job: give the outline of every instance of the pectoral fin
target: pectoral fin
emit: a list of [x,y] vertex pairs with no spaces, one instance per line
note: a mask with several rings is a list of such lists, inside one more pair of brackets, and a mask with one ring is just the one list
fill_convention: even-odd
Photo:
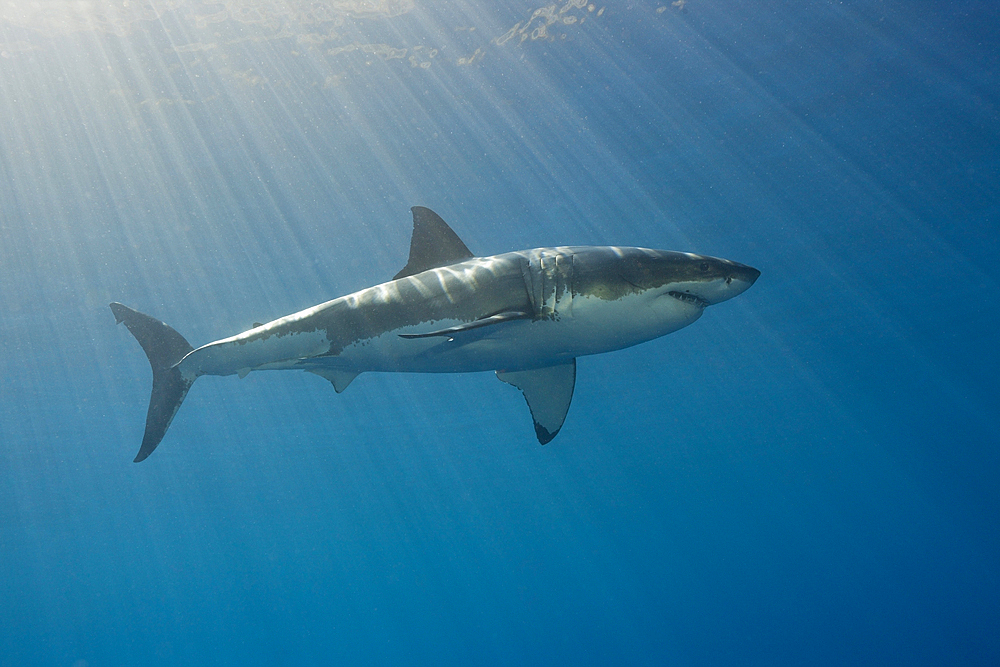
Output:
[[447,328],[426,333],[412,334],[398,334],[401,338],[408,339],[418,339],[432,337],[441,336],[453,339],[456,334],[477,329],[488,326],[515,320],[530,319],[531,315],[527,313],[519,311],[511,311],[497,314],[489,317],[483,318],[467,323]]
[[499,379],[520,389],[524,395],[533,419],[537,438],[542,445],[552,440],[560,430],[567,414],[575,386],[576,362],[574,358],[570,362],[561,365],[526,371],[506,372],[497,370],[496,374]]
[[344,391],[359,373],[348,371],[329,369],[310,369],[309,371],[326,379],[332,383],[335,390],[338,394]]

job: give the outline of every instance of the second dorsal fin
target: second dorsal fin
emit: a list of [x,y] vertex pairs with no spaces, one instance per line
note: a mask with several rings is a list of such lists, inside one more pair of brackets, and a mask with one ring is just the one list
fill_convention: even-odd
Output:
[[431,269],[456,263],[474,257],[472,253],[454,231],[433,211],[424,207],[416,206],[411,209],[413,216],[413,231],[408,262],[404,268],[394,276],[394,280],[413,275]]

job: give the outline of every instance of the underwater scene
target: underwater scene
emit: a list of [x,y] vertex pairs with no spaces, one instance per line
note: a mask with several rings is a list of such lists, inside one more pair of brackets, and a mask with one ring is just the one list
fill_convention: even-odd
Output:
[[0,667],[172,665],[1000,665],[1000,375],[1000,5],[980,1],[698,0],[616,2],[497,0],[0,0]]

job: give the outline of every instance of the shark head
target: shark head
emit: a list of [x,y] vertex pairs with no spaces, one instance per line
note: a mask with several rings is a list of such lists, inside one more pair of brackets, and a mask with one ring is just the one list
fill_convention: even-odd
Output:
[[739,295],[751,287],[760,275],[760,270],[729,260],[687,253],[659,252],[657,258],[643,262],[652,276],[646,280],[649,287],[655,291],[658,285],[666,286],[666,296],[682,300],[696,299],[702,306],[715,305]]
[[728,260],[686,253],[626,247],[573,248],[572,277],[572,318],[581,328],[581,345],[588,344],[605,349],[618,349],[656,338],[687,326],[700,318],[707,307],[730,299],[747,290],[761,274],[757,269]]
[[628,297],[639,297],[646,302],[666,297],[700,308],[720,303],[739,295],[752,286],[761,273],[757,269],[729,260],[687,253],[628,247],[604,247],[587,252],[577,253],[574,259],[574,286],[576,290],[607,300],[616,300]]

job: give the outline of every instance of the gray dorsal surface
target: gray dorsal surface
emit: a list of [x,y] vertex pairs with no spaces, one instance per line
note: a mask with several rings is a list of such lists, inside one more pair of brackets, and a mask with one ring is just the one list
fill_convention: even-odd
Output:
[[424,271],[460,262],[475,257],[454,231],[433,210],[415,205],[411,209],[413,216],[413,230],[408,262],[404,268],[393,277],[394,280],[414,275]]

